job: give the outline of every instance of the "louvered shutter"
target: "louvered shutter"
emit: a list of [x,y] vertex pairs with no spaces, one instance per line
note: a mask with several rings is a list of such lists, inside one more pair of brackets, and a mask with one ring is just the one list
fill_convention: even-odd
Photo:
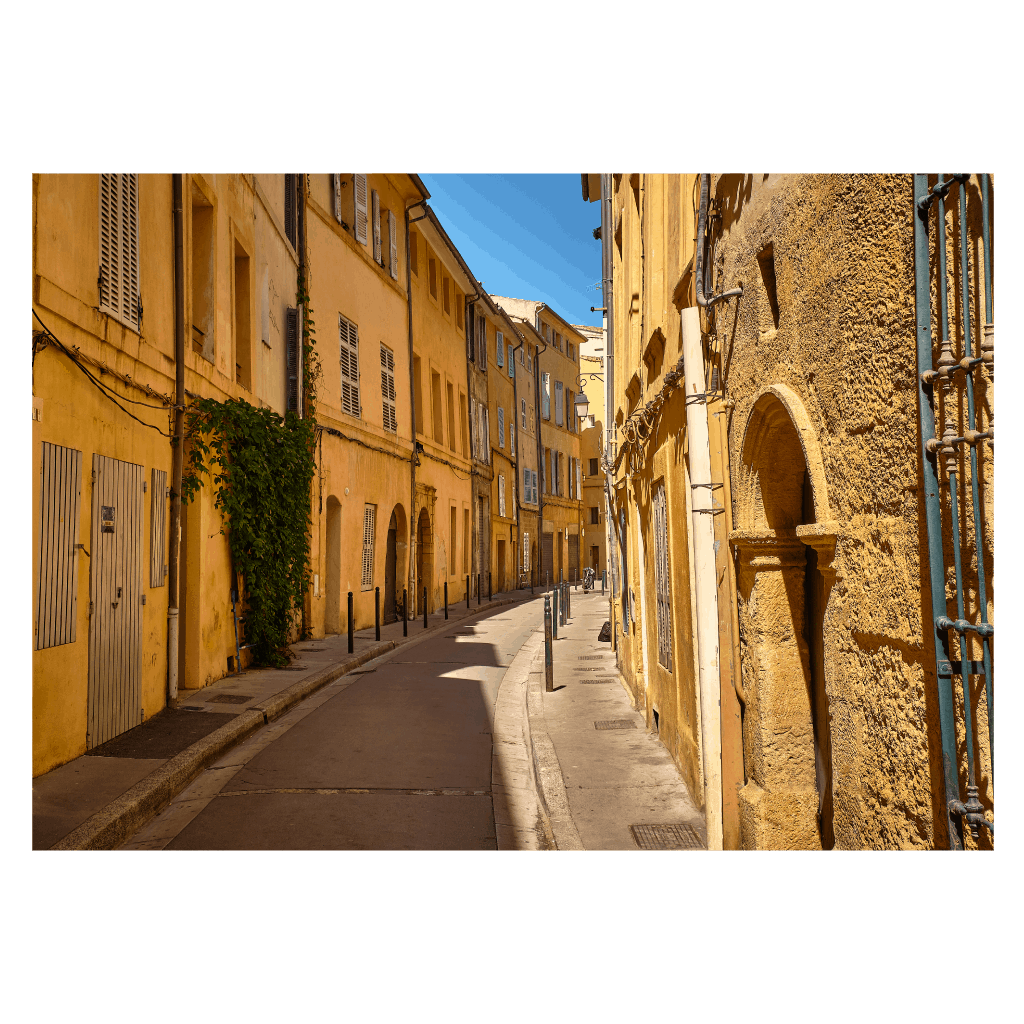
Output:
[[388,211],[388,217],[390,248],[389,261],[390,274],[391,278],[397,280],[398,274],[398,249],[397,226],[397,220],[393,211]]
[[341,187],[342,175],[338,173],[333,174],[334,194],[334,216],[339,223],[343,223],[342,208],[342,189]]
[[150,588],[164,587],[165,581],[166,565],[165,561],[167,532],[166,518],[167,508],[167,472],[153,468],[151,474],[150,557]]
[[287,307],[286,312],[286,369],[287,373],[286,394],[286,411],[295,412],[301,416],[300,397],[300,388],[301,366],[299,342],[299,310],[295,307]]
[[100,179],[100,235],[99,308],[134,330],[139,329],[139,305],[138,174],[101,174]]
[[489,417],[489,410],[487,406],[482,406],[483,422],[483,436],[484,442],[483,461],[489,464],[491,460],[490,455]]
[[364,508],[364,525],[363,538],[362,561],[361,590],[367,590],[373,588],[373,573],[376,505],[366,504]]
[[502,407],[498,407],[498,432],[499,448],[505,448],[504,411]]
[[581,487],[581,460],[577,459],[575,460],[576,480],[576,492],[575,496],[578,501],[582,496]]
[[514,347],[510,342],[507,346],[507,360],[508,374],[510,378],[515,378],[514,359]]
[[499,514],[502,518],[506,516],[505,491],[505,476],[499,473],[498,482],[499,504]]
[[477,322],[478,326],[478,347],[481,369],[486,370],[487,361],[486,352],[486,319],[483,317],[479,317]]
[[342,398],[342,411],[358,419],[361,415],[359,384],[358,351],[358,326],[348,320],[343,315],[339,315],[339,342]]
[[381,344],[381,381],[383,405],[383,424],[385,429],[397,433],[396,398],[394,379],[394,359],[392,350]]
[[530,489],[530,472],[528,468],[524,466],[523,471],[523,486],[524,500],[529,502],[531,490]]
[[297,244],[296,215],[296,174],[284,174],[285,200],[285,232],[288,240],[294,248]]
[[561,381],[555,381],[555,421],[557,425],[563,425],[564,419],[564,398],[563,385]]
[[372,190],[371,195],[373,242],[373,257],[376,263],[381,263],[382,259],[382,244],[380,210],[380,202],[377,190]]
[[514,409],[513,411],[508,425],[509,437],[509,447],[510,455],[514,457],[516,453],[515,450],[515,437],[514,414]]
[[365,244],[367,240],[367,176],[363,174],[354,174],[355,237],[360,242]]
[[41,463],[37,606],[35,629],[35,650],[76,642],[77,615],[79,515],[81,491],[81,451],[43,442]]
[[546,372],[542,372],[542,414],[544,419],[550,420],[551,416],[551,403],[550,374]]
[[504,344],[502,332],[495,331],[496,341],[496,362],[498,367],[504,367]]

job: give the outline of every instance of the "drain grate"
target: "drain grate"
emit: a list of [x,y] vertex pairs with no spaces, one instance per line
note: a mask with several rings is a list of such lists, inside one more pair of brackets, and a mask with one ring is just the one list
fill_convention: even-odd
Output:
[[644,850],[704,850],[706,847],[699,834],[692,826],[683,824],[639,824],[628,826],[638,848]]
[[240,694],[222,693],[209,698],[205,703],[243,704],[253,699],[253,697],[248,695]]
[[205,711],[205,708],[198,706],[182,706],[181,710],[197,712]]
[[313,670],[311,666],[289,666],[278,669],[279,671],[298,672],[304,672]]
[[632,720],[606,720],[602,721],[594,721],[595,729],[600,730],[610,730],[635,729],[635,722]]
[[576,667],[571,670],[575,673],[594,672],[602,671],[601,667],[591,666],[586,667]]
[[578,680],[582,684],[595,684],[616,683],[618,680],[614,677],[599,677],[595,678],[589,678]]
[[606,656],[602,654],[594,655],[579,656],[578,660],[583,661],[602,660],[606,660]]

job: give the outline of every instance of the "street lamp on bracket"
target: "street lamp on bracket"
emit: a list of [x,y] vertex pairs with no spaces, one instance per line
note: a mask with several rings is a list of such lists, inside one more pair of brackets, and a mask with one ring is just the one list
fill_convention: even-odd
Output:
[[586,380],[603,382],[603,376],[599,373],[593,372],[579,374],[576,380],[577,393],[574,402],[576,415],[581,419],[585,419],[588,414],[589,408],[589,401],[584,390]]

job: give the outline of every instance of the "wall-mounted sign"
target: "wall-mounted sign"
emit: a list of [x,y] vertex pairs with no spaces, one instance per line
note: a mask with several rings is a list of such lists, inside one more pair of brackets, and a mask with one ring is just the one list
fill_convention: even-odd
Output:
[[107,506],[101,506],[101,532],[114,534],[115,507]]

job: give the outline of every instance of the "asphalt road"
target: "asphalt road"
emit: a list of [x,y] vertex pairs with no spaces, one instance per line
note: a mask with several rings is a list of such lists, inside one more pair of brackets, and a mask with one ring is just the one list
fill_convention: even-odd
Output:
[[126,849],[431,850],[497,849],[492,789],[501,783],[491,758],[495,699],[510,662],[541,621],[541,598],[469,623],[453,624],[452,631],[402,648],[334,682],[230,752],[183,791],[166,809],[124,845]]

